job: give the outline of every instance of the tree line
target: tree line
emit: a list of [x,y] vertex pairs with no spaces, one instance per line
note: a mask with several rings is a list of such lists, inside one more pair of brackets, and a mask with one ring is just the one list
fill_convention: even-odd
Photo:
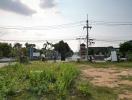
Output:
[[129,41],[125,42],[121,44],[120,45],[119,51],[120,51],[122,57],[124,57],[129,58],[127,59],[132,61],[132,40]]
[[[58,51],[56,52],[60,53],[61,57],[61,60],[65,60],[66,57],[69,57],[73,55],[73,52],[67,43],[62,40],[63,41],[59,41],[58,43],[53,44],[47,41],[47,42],[43,44],[43,48],[39,49],[34,48],[37,46],[34,44],[25,43],[25,47],[22,47],[22,44],[18,43],[15,43],[14,45],[6,43],[0,43],[0,58],[5,57],[18,57],[22,55],[25,56],[29,57],[30,52],[29,48],[30,50],[31,47],[35,49],[34,50],[41,53],[41,54],[45,54],[47,52]],[[130,41],[125,42],[121,44],[120,43],[119,50],[120,54],[122,57],[126,57],[132,60],[132,40]]]
[[15,43],[14,45],[6,43],[0,43],[0,58],[5,57],[16,57],[25,56],[29,57],[30,53],[30,48],[34,48],[34,52],[40,52],[40,54],[45,54],[46,52],[53,51],[58,51],[56,52],[60,53],[61,57],[61,60],[65,60],[66,57],[72,56],[73,52],[68,44],[62,40],[63,41],[59,41],[58,43],[53,44],[47,41],[47,42],[43,44],[43,48],[39,49],[36,49],[36,45],[34,44],[25,43],[25,47],[22,47],[22,44],[18,43]]

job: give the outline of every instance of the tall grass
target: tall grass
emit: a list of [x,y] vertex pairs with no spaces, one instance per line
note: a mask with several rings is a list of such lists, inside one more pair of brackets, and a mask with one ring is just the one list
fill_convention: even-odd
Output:
[[69,88],[73,87],[72,86],[72,84],[77,76],[78,76],[79,72],[76,67],[72,64],[58,63],[46,63],[38,62],[34,62],[31,64],[25,65],[21,64],[17,64],[10,66],[5,67],[0,69],[0,99],[2,98],[6,99],[10,96],[12,96],[17,95],[17,94],[22,92],[26,92],[26,91],[38,96],[43,97],[44,95],[48,96],[49,95],[54,95],[54,99],[66,99],[66,97],[69,93]]
[[72,66],[74,65],[68,64],[61,64],[58,66],[46,66],[45,69],[38,71],[32,71],[30,74],[30,79],[29,77],[30,83],[30,88],[31,90],[39,95],[46,94],[54,94],[58,97],[56,98],[60,98],[62,99],[66,98],[66,94],[67,96],[69,92],[69,88],[71,87],[74,80],[77,76],[79,72],[75,67]]
[[24,84],[26,83],[26,79],[28,76],[28,70],[27,70],[20,64],[14,64],[16,65],[11,65],[4,68],[1,68],[0,71],[0,98],[7,98],[8,95],[13,95],[17,93],[19,91],[23,90],[26,86],[28,84]]

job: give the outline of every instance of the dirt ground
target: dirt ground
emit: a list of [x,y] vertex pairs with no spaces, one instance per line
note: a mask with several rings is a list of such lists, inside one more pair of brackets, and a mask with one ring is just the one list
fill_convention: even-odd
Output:
[[0,64],[0,68],[4,67],[4,66],[16,64],[16,62],[3,62],[1,63]]
[[5,66],[9,65],[9,63],[0,63],[0,68]]
[[[113,89],[117,89],[120,92],[118,96],[119,98],[119,100],[132,100],[132,80],[128,80],[120,78],[122,77],[125,77],[132,76],[132,69],[128,68],[123,69],[125,68],[94,68],[90,66],[84,65],[87,67],[83,67],[87,69],[82,69],[82,73],[85,77],[86,79],[90,80],[90,82],[94,84],[94,85],[113,88]],[[126,87],[128,88],[125,88]]]

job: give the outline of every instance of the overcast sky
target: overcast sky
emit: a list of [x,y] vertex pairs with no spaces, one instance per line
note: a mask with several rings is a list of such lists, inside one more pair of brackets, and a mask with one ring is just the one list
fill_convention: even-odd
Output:
[[[122,41],[116,41],[119,40],[132,40],[132,25],[107,25],[109,21],[118,24],[126,22],[132,24],[132,0],[0,0],[0,39],[7,40],[46,40],[67,39],[63,41],[67,41],[71,47],[74,51],[77,51],[79,46],[78,47],[79,42],[75,40],[66,40],[68,39],[75,39],[80,36],[84,36],[84,38],[86,34],[86,30],[83,30],[83,26],[87,23],[85,22],[86,18],[87,13],[88,14],[90,22],[91,27],[92,25],[92,30],[90,30],[89,34],[91,38],[98,39],[94,41],[96,43],[92,46],[113,46],[117,47]],[[38,48],[41,48],[43,43],[35,42],[36,43]],[[104,23],[102,24],[97,24],[99,23]],[[61,26],[56,26],[56,25],[60,25]],[[51,42],[54,43],[54,41]],[[115,42],[110,42],[113,41]]]

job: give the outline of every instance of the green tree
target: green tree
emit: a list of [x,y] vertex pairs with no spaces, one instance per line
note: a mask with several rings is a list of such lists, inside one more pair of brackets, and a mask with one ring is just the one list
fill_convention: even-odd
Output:
[[18,43],[15,43],[14,46],[14,48],[18,49],[22,47],[22,44]]
[[36,45],[34,44],[25,43],[25,47],[28,48],[33,47],[34,49]]
[[126,56],[128,52],[130,53],[131,52],[132,54],[132,40],[130,41],[128,41],[121,44],[120,45],[119,51],[121,52],[123,56]]
[[0,43],[0,56],[3,57],[9,57],[11,54],[12,47],[11,44],[5,43]]
[[68,44],[63,41],[59,41],[61,42],[54,44],[54,48],[56,52],[57,50],[61,55],[61,60],[65,60],[66,57],[72,56],[73,52],[69,46]]

